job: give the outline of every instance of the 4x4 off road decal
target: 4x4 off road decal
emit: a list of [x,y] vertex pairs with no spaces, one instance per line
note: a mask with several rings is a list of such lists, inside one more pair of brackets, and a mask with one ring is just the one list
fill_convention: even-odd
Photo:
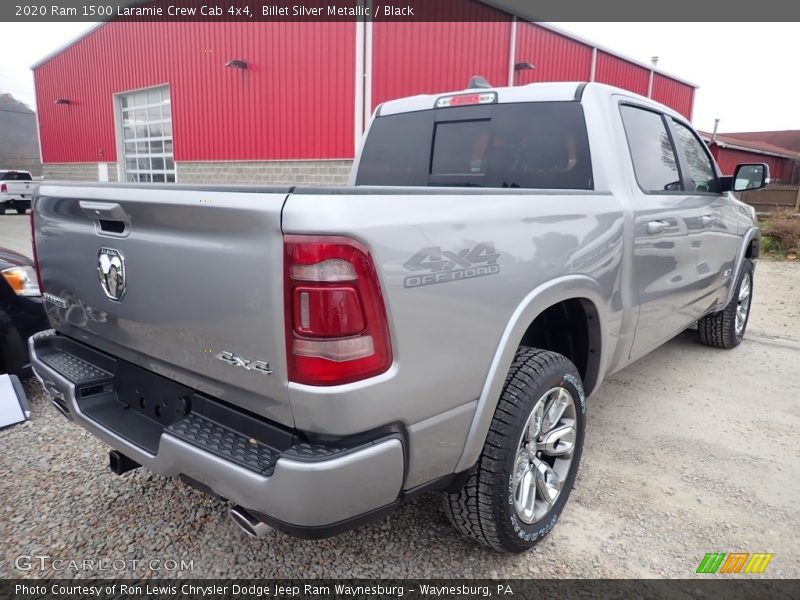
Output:
[[404,280],[404,287],[411,288],[497,274],[501,271],[498,262],[500,255],[496,253],[493,242],[482,242],[470,249],[465,249],[455,252],[444,250],[440,247],[428,247],[422,249],[402,265],[408,270],[421,273],[408,276]]

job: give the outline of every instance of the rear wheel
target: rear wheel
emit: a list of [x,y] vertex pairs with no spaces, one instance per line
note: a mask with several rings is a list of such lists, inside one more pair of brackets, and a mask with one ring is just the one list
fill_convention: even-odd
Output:
[[4,215],[6,211],[6,208],[4,204],[0,204],[0,215]]
[[739,345],[743,339],[749,317],[753,293],[753,281],[754,265],[752,260],[746,258],[743,263],[736,290],[731,301],[724,309],[701,318],[698,322],[698,331],[700,340],[703,344],[720,348],[728,349]]
[[22,207],[18,207],[17,206],[16,211],[19,215],[23,215],[26,214],[27,210],[27,208]]
[[568,498],[576,476],[585,434],[585,396],[577,369],[565,356],[552,352],[522,346],[517,352],[495,412],[483,450],[476,466],[459,492],[444,494],[444,508],[452,523],[461,533],[497,550],[521,553],[536,544],[553,528]]

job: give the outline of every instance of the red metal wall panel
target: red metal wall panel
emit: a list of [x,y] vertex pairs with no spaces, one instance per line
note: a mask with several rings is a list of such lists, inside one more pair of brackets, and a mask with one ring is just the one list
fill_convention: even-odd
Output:
[[[350,158],[354,153],[356,23],[350,22],[183,22],[112,22],[104,25],[34,70],[44,162],[112,162],[117,160],[113,94],[168,83],[171,87],[174,151],[176,161],[260,160]],[[443,0],[435,6],[451,19],[437,22],[374,22],[372,35],[371,110],[386,100],[412,95],[463,89],[472,75],[484,75],[494,86],[507,86],[512,17],[473,0]],[[589,80],[592,47],[532,23],[518,22],[514,62],[532,62],[537,69],[517,73],[517,85],[537,81]],[[649,70],[598,49],[595,80],[647,95]],[[654,98],[690,117],[693,88],[658,74],[654,79]],[[232,58],[247,60],[249,68],[244,71],[223,66]],[[68,105],[53,104],[58,97],[70,100]],[[456,12],[463,16],[461,23],[451,20]]]
[[529,62],[535,66],[534,70],[519,71],[516,75],[515,85],[522,85],[542,81],[589,81],[591,72],[591,47],[561,35],[532,23],[520,21],[517,26],[515,62]]
[[648,91],[649,75],[649,70],[643,67],[602,51],[597,51],[595,81],[616,86],[646,96]]
[[[175,160],[183,161],[352,158],[354,151],[355,55],[355,23],[281,22],[232,23],[190,22],[110,22],[34,70],[42,149],[44,163],[116,161],[113,94],[169,82],[171,90]],[[226,60],[245,59],[249,65],[246,71],[225,67]],[[57,98],[67,98],[71,104],[54,105]]]
[[412,95],[434,93],[464,89],[472,75],[482,75],[494,86],[507,86],[511,28],[510,23],[511,17],[504,18],[503,14],[477,2],[455,0],[442,3],[441,9],[450,15],[461,14],[472,21],[458,22],[377,22],[373,23],[372,110],[384,101]]
[[730,148],[723,148],[716,146],[712,146],[712,154],[714,155],[723,175],[733,175],[736,165],[744,163],[766,163],[769,167],[771,179],[786,182],[790,181],[792,176],[792,162],[790,159],[772,156]]
[[657,73],[654,76],[652,98],[657,101],[670,107],[683,115],[689,119],[692,117],[692,108],[694,92],[694,88],[688,85]]

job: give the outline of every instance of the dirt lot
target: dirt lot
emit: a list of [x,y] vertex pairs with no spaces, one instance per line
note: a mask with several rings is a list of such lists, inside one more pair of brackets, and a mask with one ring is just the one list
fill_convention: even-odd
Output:
[[0,246],[19,252],[27,256],[32,256],[30,229],[30,213],[23,215],[13,214],[9,212],[4,215],[0,216]]
[[[434,496],[414,500],[387,519],[333,539],[307,542],[276,533],[256,542],[248,539],[229,524],[223,502],[208,499],[176,482],[138,470],[119,478],[106,469],[106,449],[96,440],[55,413],[33,382],[27,385],[33,401],[33,421],[0,432],[0,538],[0,576],[140,576],[148,573],[197,577],[296,577],[313,576],[450,577],[691,577],[706,551],[774,552],[765,576],[800,578],[800,521],[797,517],[800,476],[800,264],[762,262],[757,266],[753,312],[746,342],[731,352],[702,347],[689,331],[613,377],[590,399],[586,447],[576,488],[560,522],[551,535],[533,551],[521,556],[503,556],[472,544],[452,531]],[[30,569],[18,557],[40,554],[67,560],[138,560],[136,570],[79,572]],[[188,568],[174,572],[168,559],[194,561]],[[4,218],[0,217],[0,244],[9,243]]]

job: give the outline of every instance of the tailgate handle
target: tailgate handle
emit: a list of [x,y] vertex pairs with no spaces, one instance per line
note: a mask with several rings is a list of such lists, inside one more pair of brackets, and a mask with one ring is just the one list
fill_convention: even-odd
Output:
[[84,212],[94,223],[96,232],[101,235],[109,235],[119,237],[126,237],[130,232],[131,218],[118,203],[112,203],[88,201],[81,200],[79,203],[80,207]]

